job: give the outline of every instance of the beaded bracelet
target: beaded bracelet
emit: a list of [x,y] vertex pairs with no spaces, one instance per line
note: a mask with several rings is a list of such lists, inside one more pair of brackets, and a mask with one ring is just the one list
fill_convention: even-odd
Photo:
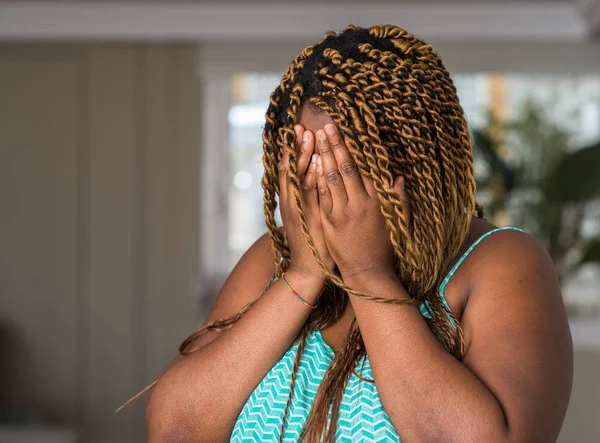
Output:
[[316,309],[317,305],[312,305],[307,302],[294,290],[286,279],[285,277],[285,273],[282,274],[282,279],[287,287],[291,290],[291,291],[301,302],[307,306],[312,309]]

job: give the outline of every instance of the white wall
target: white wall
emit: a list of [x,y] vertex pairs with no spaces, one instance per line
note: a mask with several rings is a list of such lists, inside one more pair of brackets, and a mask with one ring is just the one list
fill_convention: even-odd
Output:
[[144,441],[143,400],[115,416],[113,409],[154,378],[175,353],[178,343],[193,329],[197,315],[191,292],[193,278],[197,275],[198,250],[199,92],[194,48],[185,46],[83,45],[0,45],[0,342],[2,407],[18,407],[36,412],[56,422],[75,425],[81,430],[86,441]]

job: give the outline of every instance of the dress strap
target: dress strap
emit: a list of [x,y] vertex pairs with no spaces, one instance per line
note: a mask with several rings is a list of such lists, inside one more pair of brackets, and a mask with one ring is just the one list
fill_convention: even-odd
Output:
[[[439,294],[442,301],[449,313],[451,310],[444,293],[447,284],[459,267],[478,244],[493,233],[505,230],[514,230],[524,232],[524,231],[518,228],[510,227],[500,227],[492,230],[484,234],[473,243],[452,268],[445,278],[440,286]],[[430,318],[433,316],[430,304],[426,301],[420,307],[422,314]],[[450,315],[448,315],[453,327],[456,329],[456,324]]]
[[518,228],[512,227],[501,227],[492,230],[486,233],[477,239],[467,250],[452,268],[443,281],[440,287],[440,294],[444,304],[448,307],[444,294],[445,287],[454,274],[470,253],[474,250],[476,246],[489,236],[497,232],[507,230],[513,230],[517,231],[524,232],[523,230]]

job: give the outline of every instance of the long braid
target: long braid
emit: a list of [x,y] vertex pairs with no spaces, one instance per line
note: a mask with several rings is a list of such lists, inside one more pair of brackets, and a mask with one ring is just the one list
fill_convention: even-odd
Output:
[[265,149],[262,161],[264,168],[264,172],[262,180],[262,186],[264,193],[263,201],[266,224],[269,229],[270,238],[272,243],[276,268],[276,275],[279,276],[284,272],[281,268],[283,262],[289,260],[289,249],[283,232],[277,228],[275,219],[276,201],[276,196],[279,192],[277,165],[279,161],[278,155],[282,150],[275,149],[276,143],[273,137],[274,128],[276,127],[276,118],[279,111],[279,103],[283,92],[278,88],[270,95],[270,103],[265,116],[266,123],[262,136],[264,146],[272,147],[272,149]]
[[285,233],[276,226],[275,217],[276,204],[275,195],[280,193],[278,177],[277,165],[281,159],[285,143],[281,134],[281,126],[277,125],[276,120],[282,109],[281,103],[282,97],[289,96],[290,85],[294,80],[303,61],[312,55],[312,48],[307,46],[294,60],[281,80],[279,87],[274,90],[270,97],[270,103],[265,116],[266,121],[262,136],[264,149],[263,163],[265,170],[261,184],[264,191],[264,210],[266,222],[269,231],[275,257],[276,273],[278,277],[289,267],[290,252]]
[[308,328],[304,325],[300,333],[300,337],[298,347],[296,353],[292,370],[290,386],[290,390],[284,411],[281,427],[280,438],[280,442],[282,442],[285,434],[285,429],[287,414],[290,408],[294,393],[297,374],[301,359],[306,343],[309,332]]

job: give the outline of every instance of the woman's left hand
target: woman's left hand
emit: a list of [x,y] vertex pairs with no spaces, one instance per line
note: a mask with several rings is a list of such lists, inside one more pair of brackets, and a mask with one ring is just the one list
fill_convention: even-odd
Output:
[[[320,154],[317,163],[317,175],[320,213],[326,243],[332,257],[345,281],[355,277],[368,275],[377,276],[395,275],[394,264],[394,251],[389,239],[388,230],[372,180],[361,175],[338,129],[333,124],[327,124],[324,130],[316,131],[317,145]],[[403,177],[397,177],[394,182],[394,189],[398,194],[403,207],[403,212],[410,217],[410,205],[404,187]]]

